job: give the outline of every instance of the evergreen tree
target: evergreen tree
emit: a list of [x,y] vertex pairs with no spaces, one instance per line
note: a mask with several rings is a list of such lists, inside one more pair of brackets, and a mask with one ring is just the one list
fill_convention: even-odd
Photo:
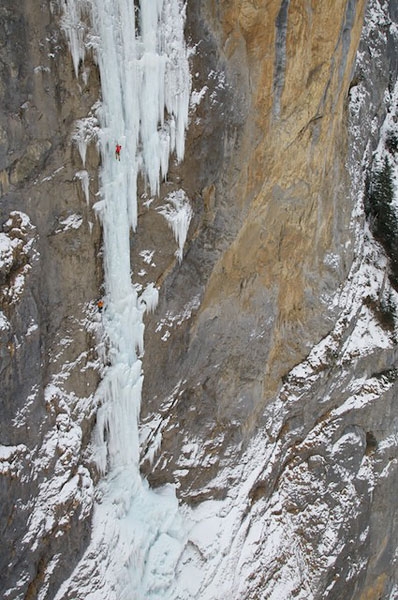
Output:
[[393,205],[394,191],[391,166],[386,155],[381,168],[372,173],[365,202],[365,212],[370,222],[370,226],[373,234],[377,240],[381,243],[390,259],[391,271],[391,280],[394,286],[398,289],[398,220],[396,212]]

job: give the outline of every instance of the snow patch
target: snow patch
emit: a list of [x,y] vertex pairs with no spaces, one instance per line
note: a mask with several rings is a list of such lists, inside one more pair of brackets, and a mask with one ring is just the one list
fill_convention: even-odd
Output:
[[162,333],[165,328],[167,330],[162,335],[162,341],[166,341],[170,335],[170,329],[176,326],[178,327],[185,321],[191,319],[192,313],[198,309],[200,305],[200,296],[196,295],[188,302],[184,306],[181,313],[177,314],[173,314],[171,311],[167,311],[165,318],[161,319],[157,324],[155,331],[157,333]]
[[196,108],[201,102],[205,95],[208,90],[208,86],[204,86],[201,90],[196,91],[196,90],[192,91],[190,101],[190,108],[191,110],[196,109]]
[[0,310],[0,331],[6,331],[6,332],[10,331],[10,324],[7,318],[4,313]]
[[[49,175],[45,177],[40,180],[40,183],[44,183],[52,180],[66,167],[62,166],[58,168],[50,175]],[[35,184],[37,183],[36,181]]]
[[16,304],[20,300],[25,288],[25,280],[38,258],[38,253],[36,249],[36,229],[31,223],[29,218],[26,214],[19,211],[11,211],[9,219],[3,224],[3,232],[0,232],[0,268],[3,278],[6,282],[2,287],[2,295],[4,300],[9,304]]
[[14,248],[21,244],[20,240],[11,239],[7,234],[0,232],[0,269],[8,271],[11,267],[13,262],[13,254]]
[[139,253],[139,254],[143,259],[143,261],[147,264],[152,266],[156,266],[153,262],[153,257],[155,253],[155,250],[144,250]]
[[80,228],[82,224],[83,220],[82,216],[74,213],[64,218],[59,220],[59,226],[55,231],[56,234],[65,232],[69,230],[76,230]]

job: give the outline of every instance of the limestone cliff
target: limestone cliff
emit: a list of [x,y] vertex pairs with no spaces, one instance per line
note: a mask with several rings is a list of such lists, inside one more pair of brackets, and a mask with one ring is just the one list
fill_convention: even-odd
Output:
[[[337,7],[268,3],[239,3],[220,3],[217,10],[201,8],[201,20],[216,28],[213,41],[219,52],[217,70],[225,74],[224,109],[208,107],[217,120],[224,117],[223,135],[216,148],[217,139],[198,140],[199,148],[192,148],[192,154],[226,155],[216,174],[210,172],[206,185],[189,193],[202,200],[205,226],[198,225],[183,268],[192,272],[191,260],[199,270],[192,287],[187,289],[179,276],[172,280],[172,293],[178,304],[176,313],[197,294],[200,298],[200,310],[189,326],[189,354],[184,347],[183,371],[193,372],[193,380],[184,387],[194,393],[195,420],[201,413],[210,428],[219,426],[218,415],[225,424],[227,438],[237,426],[241,436],[250,435],[268,399],[274,396],[286,374],[330,328],[333,317],[328,308],[331,297],[345,277],[351,263],[352,251],[346,244],[352,238],[349,229],[352,207],[349,200],[349,180],[345,164],[347,157],[347,137],[345,118],[348,91],[353,72],[353,64],[362,24],[363,2],[352,6],[343,2]],[[172,369],[175,358],[171,352],[164,357],[171,390],[181,378],[180,368]],[[152,375],[146,378],[149,396],[156,394]],[[339,255],[337,268],[328,264],[327,255]],[[201,388],[203,384],[211,391],[212,399]],[[230,402],[231,397],[240,397],[239,402]],[[146,356],[153,356],[151,345]]]
[[[373,175],[386,155],[398,174],[397,134],[398,15],[394,2],[385,0],[229,0],[187,1],[186,37],[190,46],[193,88],[184,162],[172,164],[156,198],[140,180],[138,226],[130,241],[134,280],[143,286],[154,281],[159,291],[158,309],[145,317],[144,383],[141,416],[142,473],[153,487],[172,482],[192,525],[175,574],[176,586],[167,598],[384,600],[398,598],[396,493],[397,485],[396,316],[397,294],[390,281],[395,259],[375,233],[374,214],[366,205]],[[36,3],[26,0],[20,7],[6,0],[1,6],[0,225],[1,520],[2,524],[1,585],[4,598],[53,599],[88,547],[97,474],[89,446],[97,409],[96,390],[104,368],[101,318],[94,303],[102,294],[101,230],[94,207],[98,190],[97,101],[101,96],[99,71],[88,43],[85,57],[69,52],[63,2]],[[193,211],[181,262],[176,255],[176,241],[163,212],[168,196],[183,191]],[[77,33],[91,29],[88,13],[71,25]],[[57,597],[78,599],[79,590],[72,587]]]
[[[78,119],[87,115],[99,92],[97,72],[87,66],[87,82],[85,86],[75,78],[55,3],[13,2],[2,2],[0,35],[1,69],[0,157],[1,189],[0,207],[2,228],[0,249],[1,357],[1,520],[2,526],[1,575],[3,596],[35,598],[45,589],[50,598],[72,566],[70,555],[79,556],[88,537],[92,481],[82,456],[92,429],[93,409],[89,401],[98,385],[99,377],[94,361],[94,337],[84,325],[101,285],[102,267],[98,256],[101,238],[100,228],[89,205],[97,189],[98,155],[92,148],[83,167],[76,145],[72,141]],[[44,573],[66,547],[70,548],[50,578]],[[79,174],[90,181],[89,196],[86,201]],[[68,481],[74,481],[73,493],[68,492]]]

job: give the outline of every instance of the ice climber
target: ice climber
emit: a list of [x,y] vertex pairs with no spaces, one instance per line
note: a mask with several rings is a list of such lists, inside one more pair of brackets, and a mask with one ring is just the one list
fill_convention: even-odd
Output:
[[120,161],[120,153],[122,146],[117,143],[116,145],[115,152],[115,158]]

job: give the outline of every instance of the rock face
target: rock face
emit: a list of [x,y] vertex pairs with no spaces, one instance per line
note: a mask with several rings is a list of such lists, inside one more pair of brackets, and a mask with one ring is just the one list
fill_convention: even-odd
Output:
[[[182,352],[184,365],[173,367],[176,359],[173,352],[168,353],[162,377],[167,371],[171,391],[185,372],[192,373],[192,381],[185,386],[193,395],[186,403],[195,405],[195,420],[202,412],[206,427],[200,432],[208,438],[207,428],[219,427],[221,420],[226,436],[250,436],[266,403],[278,390],[283,376],[307,355],[310,348],[329,330],[333,317],[328,308],[329,300],[346,275],[352,259],[352,248],[345,246],[350,240],[351,205],[347,200],[349,188],[346,170],[347,145],[344,116],[356,49],[358,45],[364,6],[343,2],[337,7],[264,3],[241,2],[203,6],[193,18],[217,30],[212,33],[219,63],[213,67],[225,77],[221,98],[212,93],[215,107],[207,107],[208,130],[212,128],[212,117],[223,120],[221,137],[215,129],[213,137],[198,139],[199,155],[225,154],[216,172],[208,171],[208,179],[189,193],[195,198],[201,198],[204,225],[199,224],[182,269],[192,272],[192,262],[198,271],[192,286],[184,293],[184,277],[177,275],[167,285],[176,305],[164,296],[167,309],[180,313],[196,294],[200,299],[200,309],[189,329]],[[158,379],[151,374],[146,378],[149,396],[157,395]],[[339,255],[338,265],[328,265],[327,256]],[[152,345],[147,347],[147,356],[154,357]],[[202,386],[212,391],[210,399]],[[219,104],[227,106],[219,112]]]
[[[394,2],[356,0],[312,1],[189,0],[187,7],[187,37],[192,47],[193,92],[185,162],[173,165],[158,198],[149,203],[143,183],[140,188],[139,223],[130,245],[135,278],[142,284],[155,281],[161,298],[155,313],[146,317],[142,419],[142,473],[154,487],[174,482],[181,502],[190,509],[193,523],[205,523],[206,536],[194,530],[183,557],[201,572],[184,598],[315,598],[365,600],[397,598],[397,513],[396,293],[388,281],[388,258],[369,232],[362,200],[375,149],[397,163],[394,151],[385,146],[382,125],[388,116],[390,130],[398,117],[395,87],[398,69],[397,11]],[[101,375],[101,324],[94,305],[102,283],[101,234],[94,208],[99,160],[95,147],[95,104],[100,94],[98,72],[90,58],[72,61],[62,30],[62,13],[55,2],[17,6],[4,0],[0,9],[1,104],[0,125],[0,354],[1,392],[0,447],[2,547],[0,558],[3,597],[52,599],[87,547],[96,474],[88,450],[96,409],[95,391]],[[194,211],[181,263],[175,255],[176,242],[161,209],[170,193],[183,190]]]
[[[143,417],[144,427],[143,471],[154,485],[176,481],[180,496],[200,514],[202,501],[219,501],[207,523],[210,530],[217,516],[237,510],[236,528],[227,543],[218,529],[219,549],[227,558],[218,560],[211,556],[209,538],[201,539],[191,557],[209,570],[196,597],[227,597],[391,598],[396,592],[394,507],[387,508],[382,490],[396,486],[396,450],[390,446],[394,428],[394,334],[386,328],[387,342],[375,342],[362,351],[356,339],[370,330],[370,321],[383,322],[389,287],[379,270],[375,289],[369,288],[367,262],[386,265],[367,239],[361,200],[364,179],[388,105],[383,105],[383,93],[392,93],[396,76],[396,37],[390,20],[396,17],[387,6],[370,3],[363,31],[364,2],[321,3],[223,2],[190,7],[188,24],[197,47],[193,70],[196,89],[208,88],[187,136],[189,152],[179,176],[196,209],[182,266],[178,264],[162,284],[159,308],[147,326]],[[263,528],[251,548],[247,540],[259,519]],[[362,30],[364,35],[356,69],[354,64]],[[231,565],[236,577],[226,590],[222,582],[230,579]]]
[[2,547],[0,554],[2,595],[12,598],[36,598],[43,592],[50,598],[72,566],[71,556],[79,556],[89,535],[92,483],[82,455],[91,431],[93,417],[90,402],[99,380],[94,352],[95,338],[85,326],[91,303],[98,296],[102,269],[98,256],[101,235],[99,226],[88,205],[92,203],[96,189],[98,158],[95,152],[88,154],[84,173],[91,181],[87,203],[78,174],[83,169],[77,148],[72,141],[77,119],[87,115],[99,92],[96,70],[87,71],[87,86],[77,83],[54,3],[6,2],[1,5],[0,51],[1,59],[0,169],[1,187],[0,299],[1,447],[0,451]]

